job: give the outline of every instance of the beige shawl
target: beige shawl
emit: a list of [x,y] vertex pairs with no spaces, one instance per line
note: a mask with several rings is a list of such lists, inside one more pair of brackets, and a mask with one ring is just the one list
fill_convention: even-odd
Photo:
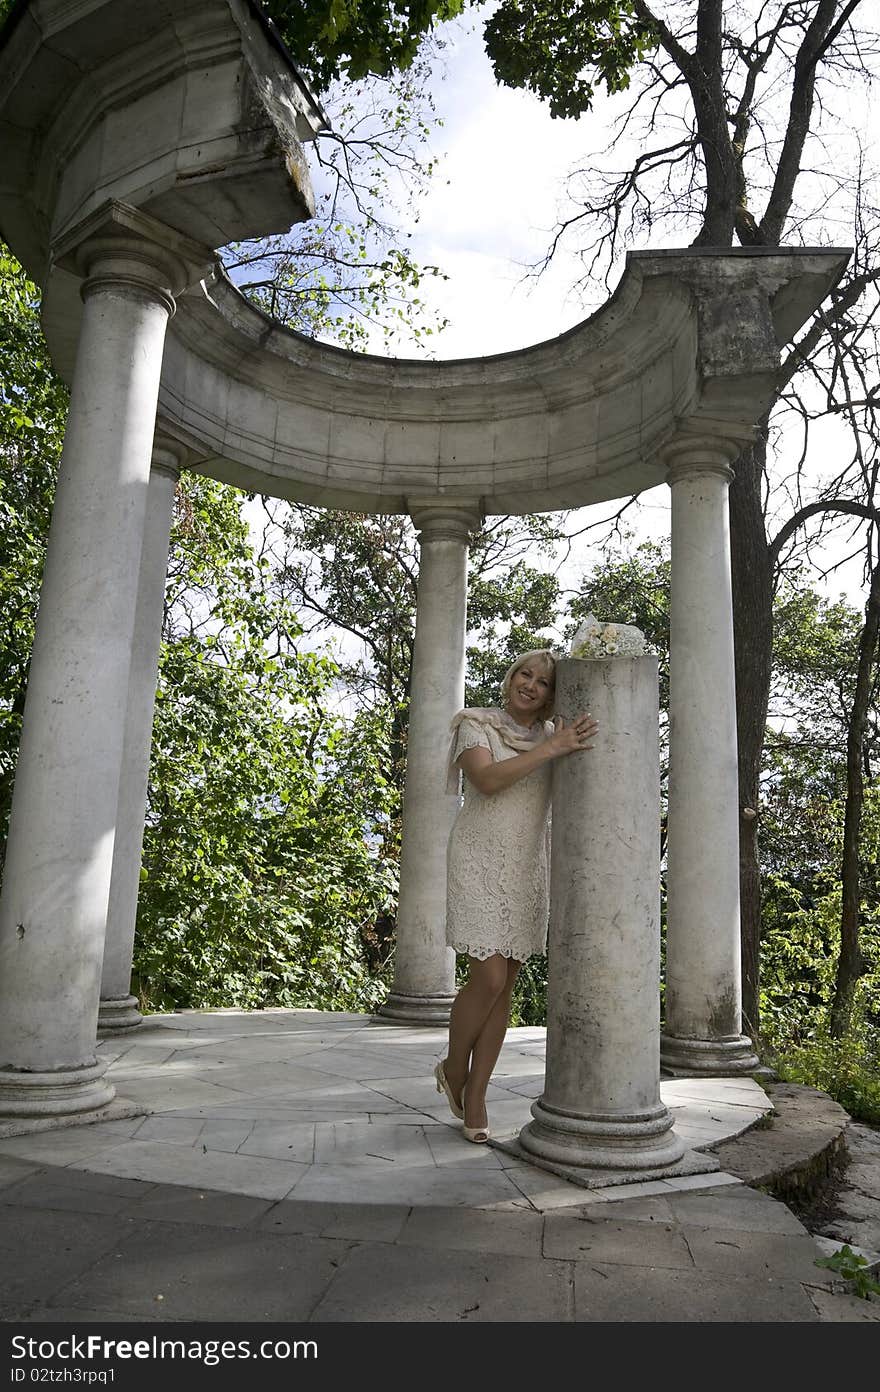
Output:
[[547,738],[554,733],[555,727],[552,721],[541,722],[528,730],[516,724],[506,712],[499,708],[465,708],[456,714],[450,724],[451,738],[447,758],[447,793],[457,795],[460,790],[460,771],[454,762],[454,758],[458,727],[463,720],[475,721],[492,727],[499,735],[504,744],[518,752],[528,751],[540,740]]

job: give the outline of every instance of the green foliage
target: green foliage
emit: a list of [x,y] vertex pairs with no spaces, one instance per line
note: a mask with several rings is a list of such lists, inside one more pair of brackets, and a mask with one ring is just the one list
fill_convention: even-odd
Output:
[[462,13],[463,0],[262,0],[264,9],[274,21],[297,63],[322,88],[343,74],[353,80],[372,74],[385,75],[397,68],[406,68],[415,58],[424,35],[436,24]]
[[39,321],[39,293],[4,244],[0,243],[0,845],[5,842],[37,605],[68,400],[66,389],[53,371]]
[[630,70],[656,45],[652,29],[635,15],[635,6],[626,0],[503,0],[485,25],[485,44],[498,81],[512,88],[527,88],[548,101],[552,117],[579,117],[592,109],[597,86],[604,86],[609,94],[627,89]]
[[[764,1031],[775,1047],[798,1045],[820,1035],[827,1027],[840,944],[842,838],[846,787],[847,720],[853,694],[861,615],[845,601],[828,602],[795,579],[782,583],[775,605],[774,679],[762,777],[760,839],[763,882],[761,961],[761,1015]],[[864,794],[860,835],[860,945],[868,969],[857,985],[857,1003],[871,1029],[880,1028],[880,788],[873,774],[880,751],[880,733],[875,718],[868,723],[864,744]]]
[[842,1039],[835,1039],[824,1030],[802,1043],[766,1048],[766,1056],[782,1080],[811,1086],[829,1093],[854,1119],[875,1125],[880,1124],[880,1031],[857,1020],[850,1034]]
[[148,1007],[294,1005],[330,1009],[369,1009],[383,996],[383,979],[371,973],[367,938],[377,918],[386,910],[396,891],[396,863],[375,848],[390,802],[381,769],[382,737],[375,723],[357,722],[352,727],[325,712],[335,664],[301,646],[302,631],[294,612],[272,588],[268,565],[260,566],[241,515],[243,495],[211,481],[189,477],[175,527],[155,724],[135,959],[135,980]]
[[828,1257],[815,1259],[814,1264],[818,1267],[829,1269],[851,1283],[853,1293],[860,1298],[869,1299],[871,1295],[880,1295],[880,1285],[870,1273],[868,1260],[863,1256],[856,1253],[845,1243],[839,1250]]
[[518,974],[513,993],[511,1013],[511,1024],[516,1027],[521,1026],[545,1026],[547,1019],[547,956],[534,956],[522,965]]
[[445,327],[446,321],[429,310],[421,294],[422,283],[445,276],[437,265],[417,263],[408,247],[420,217],[420,199],[429,187],[438,161],[430,150],[434,128],[441,124],[434,112],[428,59],[420,55],[404,72],[356,84],[338,84],[324,100],[332,128],[322,131],[310,149],[316,198],[316,216],[283,234],[228,246],[222,252],[225,267],[243,293],[272,318],[310,337],[320,337],[352,351],[365,351],[379,342],[384,351],[400,350],[399,342],[421,344]]

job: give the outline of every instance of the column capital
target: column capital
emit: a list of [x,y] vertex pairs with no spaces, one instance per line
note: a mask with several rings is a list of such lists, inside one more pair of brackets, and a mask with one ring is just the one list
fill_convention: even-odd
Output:
[[467,544],[472,533],[478,531],[483,521],[483,512],[478,500],[466,500],[427,499],[409,501],[409,512],[417,531],[420,544],[436,540],[455,540]]
[[187,453],[186,447],[173,438],[157,433],[154,437],[153,447],[151,457],[151,473],[158,473],[166,475],[176,482],[179,478],[186,459]]
[[666,482],[671,486],[685,478],[700,475],[718,475],[729,483],[734,477],[732,464],[742,451],[745,442],[718,436],[692,436],[681,438],[661,449],[660,454],[666,468]]
[[121,288],[163,303],[171,316],[175,309],[175,299],[189,286],[207,274],[215,259],[213,251],[138,209],[113,199],[67,230],[53,243],[52,254],[55,264],[82,277],[81,295],[84,300],[103,287]]

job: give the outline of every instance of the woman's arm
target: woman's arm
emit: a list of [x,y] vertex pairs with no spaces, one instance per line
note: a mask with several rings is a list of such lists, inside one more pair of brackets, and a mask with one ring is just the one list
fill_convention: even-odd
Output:
[[503,791],[545,763],[563,755],[591,749],[590,741],[598,729],[598,725],[589,714],[582,714],[566,727],[559,716],[556,732],[548,738],[536,744],[535,748],[496,762],[487,748],[480,746],[464,750],[455,762],[478,791],[487,796]]

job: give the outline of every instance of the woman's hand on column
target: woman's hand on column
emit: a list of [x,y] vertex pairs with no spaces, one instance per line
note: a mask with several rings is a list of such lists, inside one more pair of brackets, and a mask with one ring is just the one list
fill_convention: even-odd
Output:
[[549,737],[548,743],[552,746],[556,755],[562,755],[593,749],[592,741],[599,727],[597,723],[589,713],[581,713],[568,724],[559,716],[554,717],[555,733]]

